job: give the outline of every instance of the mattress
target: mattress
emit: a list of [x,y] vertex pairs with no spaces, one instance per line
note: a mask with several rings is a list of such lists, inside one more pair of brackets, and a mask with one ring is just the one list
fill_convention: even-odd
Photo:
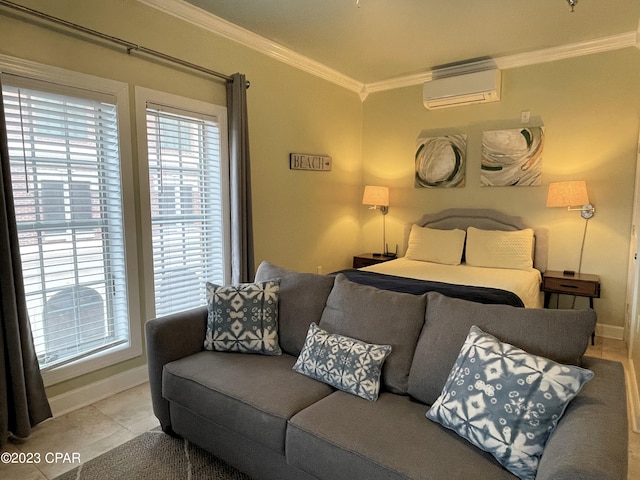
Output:
[[541,308],[543,304],[542,295],[540,290],[541,274],[537,269],[520,270],[497,268],[475,267],[464,264],[458,265],[448,265],[436,263],[412,260],[405,258],[400,258],[362,268],[359,270],[417,279],[435,281],[460,285],[466,285],[495,288],[512,292],[520,298],[526,308]]

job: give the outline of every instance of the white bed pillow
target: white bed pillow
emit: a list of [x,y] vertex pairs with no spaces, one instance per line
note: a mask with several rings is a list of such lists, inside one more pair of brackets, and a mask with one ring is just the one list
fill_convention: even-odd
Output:
[[533,260],[532,255],[534,238],[532,229],[527,229],[512,231],[481,230],[473,227],[468,227],[467,232],[466,250],[465,255],[467,264],[472,266],[526,270],[530,270],[533,266]]
[[407,251],[405,255],[408,259],[452,265],[459,265],[461,262],[465,239],[466,234],[464,230],[457,229],[449,230],[441,230],[422,227],[414,224],[410,232]]

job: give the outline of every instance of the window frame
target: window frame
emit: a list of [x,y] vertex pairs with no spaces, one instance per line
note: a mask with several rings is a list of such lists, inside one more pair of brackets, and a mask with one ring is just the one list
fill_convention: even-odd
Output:
[[125,83],[37,63],[0,54],[0,73],[36,80],[67,91],[82,90],[115,97],[117,113],[121,178],[122,216],[124,235],[128,322],[129,339],[126,343],[111,348],[60,366],[42,371],[42,375],[45,386],[53,385],[142,355],[142,341],[141,306],[138,293],[139,277],[136,257],[137,245],[133,165],[129,95],[129,86]]
[[[137,130],[139,190],[140,194],[140,210],[141,232],[140,238],[144,245],[152,245],[151,192],[149,178],[147,135],[147,107],[149,103],[188,113],[192,113],[196,116],[201,115],[216,117],[220,129],[221,195],[223,226],[223,232],[224,283],[229,283],[231,274],[229,179],[228,132],[226,107],[202,101],[138,86],[135,86],[135,115]],[[141,252],[142,260],[142,270],[145,281],[143,294],[145,310],[147,319],[156,318],[153,248],[143,248]]]

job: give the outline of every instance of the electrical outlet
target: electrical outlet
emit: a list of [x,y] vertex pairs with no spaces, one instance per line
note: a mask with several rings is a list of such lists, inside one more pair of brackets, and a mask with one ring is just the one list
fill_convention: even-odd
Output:
[[317,268],[317,274],[322,274],[323,268],[321,265],[318,265]]
[[521,123],[525,124],[530,122],[530,111],[522,111],[521,114]]

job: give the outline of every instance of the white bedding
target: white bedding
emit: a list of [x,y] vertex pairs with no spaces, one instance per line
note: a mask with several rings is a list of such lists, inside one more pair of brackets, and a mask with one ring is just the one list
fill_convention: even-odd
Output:
[[540,290],[541,274],[537,269],[521,270],[498,268],[475,267],[463,264],[459,265],[450,265],[421,261],[411,260],[404,257],[362,268],[360,270],[417,279],[443,282],[453,284],[490,287],[509,291],[517,295],[523,302],[526,308],[542,308],[542,295]]

